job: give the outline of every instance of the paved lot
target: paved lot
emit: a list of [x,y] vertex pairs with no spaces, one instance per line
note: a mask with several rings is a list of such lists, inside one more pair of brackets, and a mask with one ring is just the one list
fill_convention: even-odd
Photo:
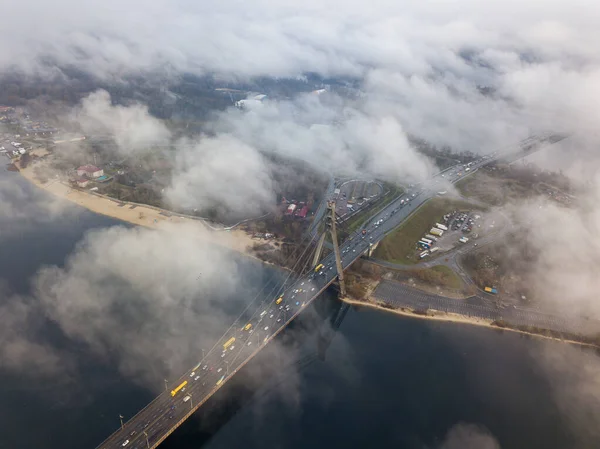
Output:
[[514,325],[533,326],[561,332],[580,333],[587,333],[600,328],[600,323],[572,316],[562,315],[560,316],[520,307],[512,307],[500,308],[490,303],[488,298],[476,296],[464,300],[460,300],[429,294],[393,281],[384,280],[380,284],[372,295],[377,299],[393,306],[409,308],[416,310],[425,310],[430,309],[492,320],[501,320]]

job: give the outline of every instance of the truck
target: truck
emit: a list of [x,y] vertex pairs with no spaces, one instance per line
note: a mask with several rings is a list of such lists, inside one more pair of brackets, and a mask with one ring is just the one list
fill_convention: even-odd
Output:
[[173,397],[181,390],[186,386],[188,382],[186,381],[184,381],[177,387],[173,390],[171,392],[171,396]]
[[438,223],[436,223],[435,226],[440,229],[444,231],[447,231],[448,229],[448,227],[442,224]]
[[427,251],[423,251],[422,254],[421,252],[419,256],[421,259],[429,255],[429,251],[425,250]]
[[442,236],[444,231],[440,229],[436,228],[432,228],[429,232],[431,234],[440,237]]
[[223,344],[223,346],[224,350],[225,350],[231,346],[235,341],[236,340],[235,337],[233,337],[231,338]]
[[423,241],[431,245],[433,242],[432,240],[425,238],[421,238],[421,241]]
[[430,244],[421,240],[417,243],[421,246],[425,248],[430,248],[431,246]]
[[428,240],[429,239],[433,241],[437,241],[438,238],[430,234],[428,234],[425,236]]
[[430,253],[432,253],[432,254],[440,249],[439,247],[433,247],[435,248],[431,248]]
[[463,243],[467,243],[469,240],[469,239],[465,237],[461,237],[459,240],[459,242]]
[[485,286],[484,291],[488,293],[497,294],[497,289],[495,288],[490,287],[486,287]]
[[323,264],[319,264],[319,266],[318,264],[314,271],[317,272],[319,272],[324,266]]

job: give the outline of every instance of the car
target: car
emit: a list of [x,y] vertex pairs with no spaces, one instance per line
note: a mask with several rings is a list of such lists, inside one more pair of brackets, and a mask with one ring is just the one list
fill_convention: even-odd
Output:
[[285,307],[283,305],[279,307],[279,310],[281,310]]
[[221,358],[225,357],[226,353],[224,351],[221,355]]
[[144,427],[144,429],[148,427],[149,423],[145,423],[143,429]]
[[124,447],[128,445],[129,444],[129,440],[127,439],[122,443],[122,447]]
[[315,291],[315,290],[314,286],[311,290],[311,291]]
[[185,387],[180,390],[183,392],[187,389]]
[[183,402],[187,402],[190,398],[190,396],[188,395],[183,398]]
[[194,380],[196,381],[201,377],[199,375],[195,377]]
[[268,317],[271,319],[275,316],[272,314]]
[[217,373],[220,373],[222,370],[222,368],[219,368],[217,371]]
[[356,249],[353,249],[353,252],[356,252]]
[[277,322],[281,322],[282,320],[283,319],[279,318],[278,317]]
[[247,346],[249,346],[253,343],[251,341],[248,341]]
[[235,345],[232,345],[230,348],[230,350],[233,350],[235,347]]
[[134,430],[130,433],[130,437],[134,437],[132,436],[136,435],[137,432]]
[[266,331],[270,328],[268,326],[265,326],[264,330]]
[[297,301],[295,304],[298,306],[300,303]]
[[302,282],[301,285],[302,287],[304,284],[304,282]]
[[194,377],[195,373],[196,372],[191,372],[190,377]]

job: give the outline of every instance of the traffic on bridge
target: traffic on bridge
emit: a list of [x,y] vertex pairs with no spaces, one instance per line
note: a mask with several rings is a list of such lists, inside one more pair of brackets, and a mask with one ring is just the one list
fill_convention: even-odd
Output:
[[[151,402],[101,444],[97,449],[115,449],[125,447],[130,449],[155,448],[163,441],[196,410],[246,364],[310,303],[322,293],[338,276],[335,253],[331,252],[305,274],[293,280],[279,292],[263,300],[253,311],[235,321],[209,352],[205,354],[198,362]],[[436,188],[446,182],[455,183],[487,164],[496,160],[500,155],[492,154],[465,165],[456,166],[439,173],[426,182],[412,187],[395,199],[367,222],[365,226],[346,238],[339,248],[341,266],[344,271],[425,202],[437,194]]]

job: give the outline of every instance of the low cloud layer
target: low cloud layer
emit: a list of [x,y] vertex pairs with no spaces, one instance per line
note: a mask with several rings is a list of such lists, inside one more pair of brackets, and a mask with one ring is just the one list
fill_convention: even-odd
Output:
[[[3,337],[0,347],[3,366],[20,370],[34,365],[40,373],[53,374],[68,371],[75,362],[70,356],[39,342],[44,340],[36,337],[46,319],[50,320],[71,340],[85,344],[93,353],[114,361],[124,374],[146,385],[159,385],[163,377],[177,376],[201,357],[201,349],[209,350],[210,346],[232,323],[227,311],[232,306],[227,299],[240,288],[241,274],[233,255],[220,247],[210,244],[205,230],[198,226],[179,226],[175,230],[168,227],[161,231],[115,227],[99,231],[91,231],[68,258],[64,267],[52,266],[41,268],[33,280],[33,297],[8,297],[2,307]],[[34,353],[41,353],[43,357],[30,357]]]
[[484,428],[471,424],[462,423],[454,426],[447,434],[443,442],[439,447],[439,449],[500,449],[500,446],[496,439]]

